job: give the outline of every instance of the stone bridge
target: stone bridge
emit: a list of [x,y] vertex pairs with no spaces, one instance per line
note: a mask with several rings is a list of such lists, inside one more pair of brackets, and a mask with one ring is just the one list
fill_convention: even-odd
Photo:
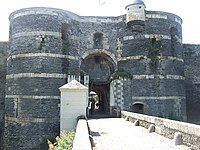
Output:
[[200,150],[200,126],[192,124],[161,118],[139,114],[122,111],[122,118],[109,118],[99,119],[79,120],[77,126],[76,135],[74,141],[73,150],[127,150],[135,149],[134,150]]

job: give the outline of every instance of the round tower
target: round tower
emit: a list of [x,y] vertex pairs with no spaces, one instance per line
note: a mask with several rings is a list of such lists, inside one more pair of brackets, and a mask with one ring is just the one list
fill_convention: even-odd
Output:
[[146,7],[143,1],[141,0],[133,0],[131,4],[127,5],[125,8],[127,12],[126,17],[126,22],[127,26],[132,28],[135,29],[143,27],[145,24],[145,9]]
[[60,10],[48,8],[29,8],[16,11],[10,15],[10,52],[7,61],[7,70],[6,83],[7,87],[6,91],[5,118],[4,145],[5,149],[47,149],[47,139],[53,139],[59,134],[60,128],[59,130],[60,93],[58,89],[61,86],[66,83],[66,79],[68,59],[67,47],[63,40],[67,39],[67,36],[63,39],[62,18],[59,17]]
[[[182,21],[180,17],[176,15],[169,13],[153,11],[146,11],[145,29],[140,32],[133,32],[132,28],[127,28],[125,27],[120,29],[119,35],[119,39],[121,43],[121,49],[120,58],[118,64],[118,69],[122,70],[126,73],[129,73],[131,78],[131,86],[129,85],[130,83],[124,83],[124,104],[124,109],[130,111],[142,113],[150,115],[165,117],[172,119],[186,120],[186,107],[185,84],[184,70],[183,66],[184,62],[182,58]],[[133,18],[132,22],[136,21]]]

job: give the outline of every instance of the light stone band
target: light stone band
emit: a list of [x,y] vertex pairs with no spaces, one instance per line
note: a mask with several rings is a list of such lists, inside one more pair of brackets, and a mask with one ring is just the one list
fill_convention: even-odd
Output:
[[162,39],[166,39],[170,40],[172,38],[168,35],[158,34],[146,34],[142,35],[138,35],[132,36],[134,35],[124,36],[123,39],[124,41],[136,39],[144,39],[155,38],[153,37],[157,38],[161,38],[162,36]]
[[[171,40],[171,36],[167,35],[159,34],[147,34],[143,35],[137,35],[133,36],[133,35],[128,36],[124,36],[123,39],[125,41],[136,39],[144,39],[155,38],[153,37],[160,39],[164,39]],[[178,37],[176,37],[178,42],[181,43],[182,41],[182,39]]]
[[19,54],[13,55],[8,57],[7,60],[19,58],[35,57],[46,57],[61,58],[75,60],[79,60],[79,58],[75,56],[65,55],[60,54],[48,53],[25,53],[23,54]]
[[146,14],[146,17],[149,18],[162,19],[168,19],[167,15],[157,14]]
[[6,95],[6,98],[17,99],[39,99],[37,100],[44,99],[51,99],[60,100],[60,96],[45,96],[31,95]]
[[186,99],[186,97],[182,96],[154,96],[156,97],[148,96],[138,96],[140,97],[136,96],[133,96],[132,99],[135,100],[147,100],[145,99],[152,100],[169,100],[178,99],[176,100]]
[[[150,59],[146,56],[142,55],[135,55],[137,56],[133,56],[123,57],[119,58],[119,61],[133,60],[148,59]],[[168,56],[158,56],[159,59],[164,59],[175,60],[179,61],[184,62],[184,60],[180,58],[176,57]]]
[[18,118],[10,116],[5,116],[5,120],[8,121],[16,122],[19,123],[23,123],[21,124],[26,123],[50,123],[59,122],[59,118]]
[[32,10],[28,10],[24,12],[17,13],[12,16],[11,19],[13,19],[24,16],[29,15],[37,15],[38,14],[43,15],[47,15],[58,16],[58,12],[57,14],[54,10],[48,10],[44,9],[46,10],[36,10],[38,11]]
[[185,77],[178,75],[133,75],[133,79],[141,80],[142,79],[156,79],[157,78],[161,79],[165,79],[180,80],[185,80]]
[[124,41],[136,39],[145,39],[146,38],[147,39],[155,37],[155,38],[170,39],[172,38],[168,35],[156,34],[146,34],[144,35],[137,35],[133,36],[133,35],[128,36],[124,36],[123,39]]
[[[67,76],[66,74],[48,73],[20,73],[18,74],[11,74],[6,76],[6,79],[11,79],[15,78],[13,79],[20,78],[27,78],[25,77],[30,78],[66,78]],[[178,75],[164,75],[166,76],[162,75],[133,75],[133,79],[153,79],[157,78],[162,79],[170,79],[181,80],[185,80],[185,77]]]
[[12,38],[16,38],[26,36],[36,36],[45,35],[50,36],[61,37],[61,33],[59,32],[45,31],[34,31],[30,32],[24,32],[16,33],[12,35]]
[[[61,13],[66,12],[68,11],[50,10],[45,9],[43,10],[27,10],[24,12],[17,13],[12,16],[11,19],[13,20],[19,17],[21,17],[31,15],[44,15],[57,16],[61,17],[62,16],[58,14]],[[87,22],[104,23],[118,23],[123,21],[123,18],[122,17],[116,18],[112,19],[114,18],[100,18],[90,17],[86,17],[84,18],[75,14],[70,14],[70,17],[80,22]],[[67,12],[66,14],[68,14]],[[59,12],[56,12],[57,11]]]
[[[167,21],[168,17],[169,16],[162,14],[146,14],[147,19],[148,18],[157,19],[166,19]],[[181,26],[182,24],[182,20],[176,17],[175,16],[174,21],[180,24]]]
[[[43,10],[27,10],[23,12],[17,13],[12,16],[11,19],[15,19],[19,17],[30,15],[38,15],[36,14],[44,15],[59,16],[59,13],[55,12],[55,10],[49,10],[45,9]],[[73,16],[74,20],[77,20],[81,22],[98,22],[102,23],[103,22],[110,23],[108,22],[113,23],[118,23],[123,21],[121,16],[119,19],[102,18],[94,18],[90,17],[86,18],[83,19],[82,17],[75,15]],[[167,21],[168,17],[169,16],[162,14],[146,14],[146,18],[159,19],[166,19]],[[182,24],[182,20],[176,17],[174,19],[175,23],[176,22],[180,24],[180,25]],[[61,12],[63,12],[62,10]]]
[[25,77],[30,78],[63,78],[63,79],[67,77],[67,75],[65,74],[51,73],[19,73],[17,74],[10,74],[6,76],[6,79],[10,79],[23,78],[27,78]]

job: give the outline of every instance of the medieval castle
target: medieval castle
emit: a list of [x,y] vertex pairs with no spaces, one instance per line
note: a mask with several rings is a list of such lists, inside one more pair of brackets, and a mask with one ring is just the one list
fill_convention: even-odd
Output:
[[127,14],[116,17],[91,17],[79,16],[73,13],[63,10],[51,8],[28,8],[15,11],[9,16],[10,24],[9,42],[0,42],[0,130],[1,144],[6,150],[19,149],[41,149],[47,139],[52,139],[59,135],[59,126],[60,94],[58,88],[70,81],[74,79],[89,87],[90,91],[96,92],[99,97],[99,112],[106,114],[113,114],[115,109],[124,110],[162,117],[181,120],[194,123],[200,123],[200,117],[199,113],[200,103],[200,45],[182,44],[182,21],[180,17],[171,13],[156,11],[146,11],[144,2],[140,0],[134,0],[131,4],[126,6]]

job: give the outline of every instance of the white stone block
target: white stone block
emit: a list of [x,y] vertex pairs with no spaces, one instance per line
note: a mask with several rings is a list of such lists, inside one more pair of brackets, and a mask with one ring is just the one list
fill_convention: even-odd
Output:
[[60,131],[65,130],[74,130],[77,122],[77,117],[82,116],[82,115],[86,116],[86,109],[88,102],[88,88],[75,80],[72,80],[71,82],[59,88],[61,92],[60,117]]

